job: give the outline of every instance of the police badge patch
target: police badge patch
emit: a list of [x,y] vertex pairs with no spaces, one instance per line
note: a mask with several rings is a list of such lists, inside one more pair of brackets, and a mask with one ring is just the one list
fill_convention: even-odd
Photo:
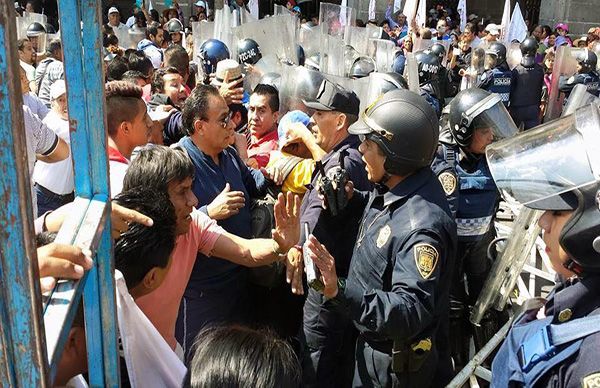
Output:
[[377,248],[381,248],[385,245],[389,238],[391,234],[391,229],[389,225],[384,225],[386,226],[382,227],[377,238],[376,243]]
[[438,178],[446,195],[451,195],[455,191],[457,184],[457,180],[455,176],[451,173],[449,172],[444,172],[438,176]]
[[594,373],[587,376],[582,379],[582,388],[600,388],[600,372],[596,373]]
[[423,279],[428,279],[431,275],[435,269],[438,262],[439,257],[439,253],[432,245],[428,244],[417,244],[414,248],[414,255],[417,268]]

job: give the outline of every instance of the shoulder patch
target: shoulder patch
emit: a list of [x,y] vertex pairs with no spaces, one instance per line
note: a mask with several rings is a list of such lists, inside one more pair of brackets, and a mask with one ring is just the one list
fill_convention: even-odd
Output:
[[594,373],[587,376],[582,379],[582,388],[600,388],[600,372],[596,372],[598,373]]
[[389,225],[386,225],[380,229],[376,243],[377,248],[382,248],[387,242],[391,234],[391,229]]
[[567,83],[571,84],[575,83],[576,79],[575,76],[570,77],[567,81]]
[[436,248],[429,244],[422,243],[424,244],[418,244],[414,246],[414,255],[415,261],[417,268],[423,279],[428,279],[434,271],[437,265],[439,258],[439,254]]
[[450,195],[454,193],[456,189],[457,185],[457,179],[455,175],[450,172],[447,171],[442,173],[438,176],[438,178],[446,195]]

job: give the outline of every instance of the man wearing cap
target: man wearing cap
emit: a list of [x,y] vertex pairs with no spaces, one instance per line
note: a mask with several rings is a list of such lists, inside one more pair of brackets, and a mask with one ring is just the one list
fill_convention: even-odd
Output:
[[[336,264],[336,270],[343,276],[347,276],[361,214],[341,209],[335,216],[324,202],[320,193],[323,174],[330,175],[343,162],[343,166],[354,185],[361,190],[370,190],[372,186],[369,182],[360,153],[358,152],[359,138],[348,133],[349,126],[358,120],[360,102],[356,94],[326,80],[321,85],[315,100],[304,101],[305,106],[314,111],[309,124],[310,130],[298,123],[288,131],[288,143],[300,139],[310,151],[313,159],[323,165],[322,169],[316,168],[312,175],[310,186],[303,199],[301,210],[301,226],[308,225],[308,232],[318,237],[339,258]],[[349,386],[353,369],[352,365],[355,334],[346,308],[329,304],[322,294],[310,288],[305,302],[302,335],[303,354],[302,359],[304,384],[309,387]],[[300,244],[305,242],[307,237],[303,231]]]
[[330,305],[346,306],[359,335],[356,346],[356,361],[352,387],[443,387],[448,382],[451,364],[446,352],[449,294],[449,289],[456,245],[456,227],[441,185],[429,167],[438,143],[439,127],[434,111],[422,97],[411,91],[400,89],[385,93],[365,111],[358,123],[350,128],[349,133],[361,135],[360,149],[370,181],[378,185],[372,193],[354,192],[348,205],[348,211],[363,213],[348,276],[336,274],[338,257],[331,253],[334,245],[322,244],[316,235],[310,236],[305,255],[310,256],[320,270],[324,296]]
[[487,44],[497,41],[500,34],[500,27],[493,23],[489,23],[486,27],[484,31],[486,34],[484,38],[484,43]]
[[[55,163],[47,163],[43,161],[38,161],[35,165],[32,178],[37,199],[37,215],[40,216],[49,211],[54,210],[63,205],[74,200],[73,189],[74,191],[73,168],[71,157]],[[67,105],[66,86],[64,80],[58,80],[52,85],[50,93],[51,99],[51,110],[45,118],[42,122],[68,144],[70,144],[70,136]]]
[[120,21],[121,18],[119,10],[115,7],[114,6],[109,8],[107,16],[108,16],[108,21],[107,26],[112,27],[110,28],[121,30],[127,30],[128,28],[125,24]]

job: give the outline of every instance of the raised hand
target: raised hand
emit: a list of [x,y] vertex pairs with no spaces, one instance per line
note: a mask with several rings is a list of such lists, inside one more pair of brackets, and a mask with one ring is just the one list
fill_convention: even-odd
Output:
[[287,195],[280,193],[274,206],[275,224],[275,229],[272,230],[273,239],[278,243],[280,252],[286,252],[291,248],[298,243],[300,236],[300,224],[299,220],[300,200],[298,196],[288,192]]

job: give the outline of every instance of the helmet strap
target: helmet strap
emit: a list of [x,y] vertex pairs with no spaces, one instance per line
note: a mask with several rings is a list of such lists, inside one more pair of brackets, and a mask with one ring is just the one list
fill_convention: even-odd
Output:
[[570,257],[563,265],[565,268],[573,272],[578,276],[581,276],[583,272],[583,268],[572,259]]
[[391,174],[390,174],[386,171],[385,171],[382,177],[377,183],[385,186],[385,185],[390,178],[391,178]]

